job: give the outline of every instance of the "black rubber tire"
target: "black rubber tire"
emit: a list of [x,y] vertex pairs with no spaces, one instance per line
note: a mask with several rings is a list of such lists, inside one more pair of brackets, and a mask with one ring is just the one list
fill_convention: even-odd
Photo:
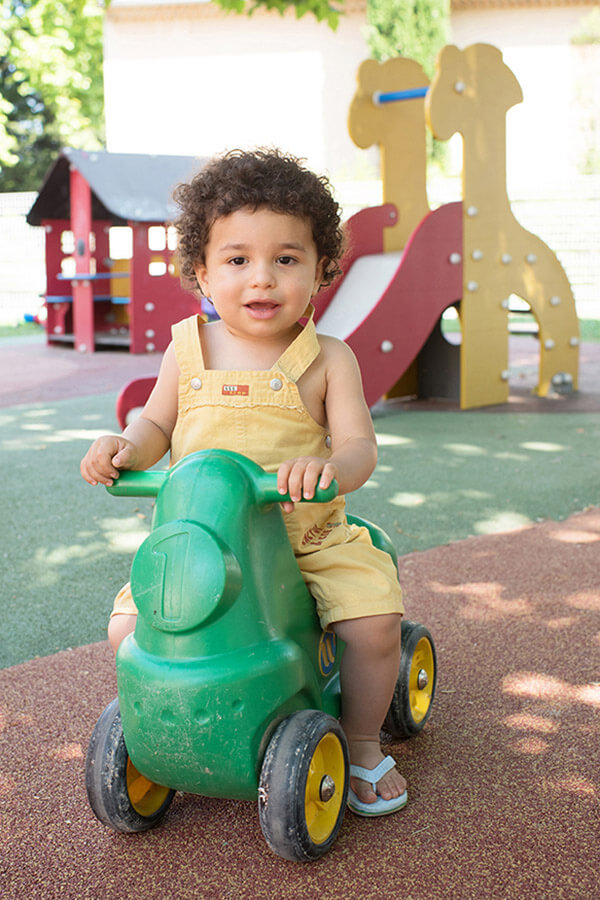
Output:
[[149,806],[150,810],[147,814],[135,808],[129,794],[128,779],[131,783],[132,773],[139,777],[129,758],[124,739],[118,700],[114,699],[105,709],[96,724],[89,743],[85,767],[85,783],[90,806],[98,819],[104,824],[120,832],[141,832],[154,827],[162,819],[173,799],[176,791],[146,782],[154,793]]
[[[423,728],[430,714],[434,697],[437,678],[437,668],[435,648],[432,636],[426,627],[420,624],[402,620],[402,650],[398,678],[390,707],[382,728],[395,738],[407,739],[416,736]],[[428,676],[428,683],[422,690],[417,686],[418,673],[421,668],[426,668]]]
[[[349,759],[346,739],[338,720],[320,711],[304,710],[293,714],[280,723],[268,744],[261,770],[259,788],[259,818],[263,834],[270,848],[281,857],[295,861],[317,860],[330,849],[338,834],[345,813],[349,782]],[[335,784],[331,798],[323,798],[321,790],[326,775],[330,775]]]

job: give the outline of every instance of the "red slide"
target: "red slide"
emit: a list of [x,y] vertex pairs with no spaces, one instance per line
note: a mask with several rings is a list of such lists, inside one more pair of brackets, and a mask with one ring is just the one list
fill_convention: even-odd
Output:
[[415,359],[446,309],[459,301],[462,295],[462,203],[456,202],[442,206],[425,217],[415,230],[403,251],[396,253],[383,253],[383,228],[395,222],[395,208],[390,204],[360,211],[347,222],[351,249],[344,263],[344,274],[332,287],[319,296],[316,317],[318,331],[345,340],[356,354],[362,373],[367,403],[371,406],[393,387]]

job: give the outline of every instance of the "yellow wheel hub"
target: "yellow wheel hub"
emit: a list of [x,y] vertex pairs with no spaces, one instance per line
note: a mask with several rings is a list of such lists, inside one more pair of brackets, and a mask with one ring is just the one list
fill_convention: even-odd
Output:
[[334,734],[327,734],[319,741],[311,760],[305,791],[305,820],[311,840],[316,844],[324,843],[334,830],[339,816],[342,801],[345,778],[345,766],[343,750],[339,738]]
[[129,758],[128,758],[126,776],[128,796],[132,806],[137,813],[147,817],[153,815],[161,808],[169,793],[169,788],[156,784],[140,774]]
[[412,717],[416,723],[422,721],[428,711],[431,702],[435,671],[434,670],[434,659],[432,646],[428,638],[424,637],[418,641],[412,659],[409,680],[409,699]]

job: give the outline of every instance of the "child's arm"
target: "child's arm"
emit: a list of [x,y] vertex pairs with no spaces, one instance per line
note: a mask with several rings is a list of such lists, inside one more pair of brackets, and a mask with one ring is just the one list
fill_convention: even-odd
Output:
[[121,435],[104,435],[95,440],[79,465],[82,477],[92,485],[98,484],[111,485],[119,476],[119,470],[124,469],[144,470],[160,460],[169,448],[171,436],[176,421],[179,371],[172,343],[165,352],[156,384],[139,418],[126,427]]
[[[361,375],[356,359],[349,347],[342,342],[331,338],[324,338],[322,342],[322,351],[325,355],[325,376],[326,380],[325,409],[332,442],[332,454],[330,458],[304,457],[287,460],[278,469],[278,488],[282,494],[288,490],[293,501],[313,497],[317,486],[327,488],[333,479],[337,480],[341,494],[356,490],[369,478],[375,466],[377,458],[377,448],[375,435],[369,411],[364,398]],[[283,507],[286,512],[293,508],[293,504],[283,503]]]

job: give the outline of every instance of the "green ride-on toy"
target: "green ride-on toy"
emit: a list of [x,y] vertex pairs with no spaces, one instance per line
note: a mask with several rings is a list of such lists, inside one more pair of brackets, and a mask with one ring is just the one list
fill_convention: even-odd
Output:
[[[338,721],[340,710],[339,665],[343,648],[333,633],[320,630],[314,603],[300,573],[283,522],[276,479],[247,458],[232,452],[213,450],[190,454],[167,471],[124,472],[108,491],[119,496],[156,496],[152,530],[135,555],[131,573],[132,592],[139,612],[135,631],[123,640],[116,658],[118,695],[101,714],[91,738],[86,761],[86,786],[91,807],[100,821],[118,831],[138,833],[161,821],[177,790],[213,797],[258,800],[259,821],[269,847],[283,858],[301,861],[317,859],[331,848],[343,820],[349,783],[349,760],[346,740]],[[419,733],[429,716],[435,688],[436,663],[433,639],[424,626],[403,620],[401,664],[395,694],[383,728],[395,737],[407,738]],[[368,526],[374,545],[396,555],[383,530],[351,516],[351,521]],[[316,502],[331,501],[337,490],[336,484],[317,492]]]

